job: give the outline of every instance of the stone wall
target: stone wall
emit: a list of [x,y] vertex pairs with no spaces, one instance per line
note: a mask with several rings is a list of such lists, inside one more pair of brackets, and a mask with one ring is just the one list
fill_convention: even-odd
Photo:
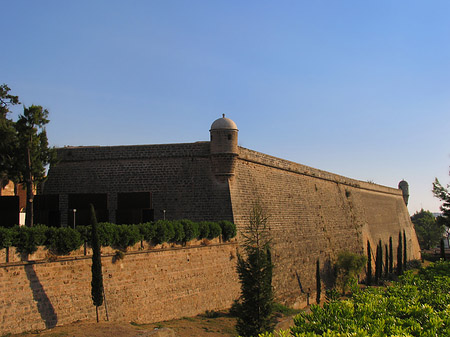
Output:
[[164,218],[163,209],[167,219],[177,219],[188,218],[194,221],[209,220],[232,220],[230,197],[227,184],[216,181],[211,171],[209,152],[209,142],[200,142],[196,143],[159,145],[63,148],[58,150],[59,163],[50,169],[48,181],[44,184],[44,194],[59,194],[61,215],[63,224],[67,224],[68,195],[72,193],[106,193],[108,197],[108,206],[111,222],[116,222],[114,217],[117,206],[117,193],[124,192],[151,192],[153,197],[153,208],[155,212],[155,220]]
[[276,297],[280,301],[299,307],[307,303],[308,297],[315,298],[316,286],[316,261],[319,260],[325,282],[338,253],[345,250],[365,254],[368,239],[374,248],[380,239],[387,245],[390,235],[396,248],[399,232],[405,230],[408,240],[408,254],[410,259],[420,258],[420,251],[412,224],[400,190],[355,180],[336,175],[246,149],[241,147],[235,175],[230,184],[234,221],[239,228],[244,229],[253,204],[259,201],[269,218],[269,224],[273,239],[273,254],[275,266],[274,285]]
[[[143,323],[166,320],[203,313],[207,310],[216,310],[228,308],[239,294],[239,286],[235,269],[236,259],[236,242],[199,247],[133,252],[128,253],[123,260],[116,260],[112,254],[104,254],[102,258],[104,284],[110,320]],[[95,320],[95,308],[92,304],[91,295],[91,256],[76,256],[53,262],[45,261],[18,262],[0,265],[0,335],[38,329],[43,329],[65,324],[80,320]],[[100,316],[105,319],[104,305],[100,312]]]

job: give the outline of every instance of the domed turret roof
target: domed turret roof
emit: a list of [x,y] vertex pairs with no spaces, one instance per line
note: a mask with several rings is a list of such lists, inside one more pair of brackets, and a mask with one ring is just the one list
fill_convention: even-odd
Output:
[[237,126],[234,121],[230,119],[225,117],[225,114],[223,114],[223,117],[216,120],[212,123],[210,131],[213,130],[223,129],[230,130],[238,130],[237,127]]

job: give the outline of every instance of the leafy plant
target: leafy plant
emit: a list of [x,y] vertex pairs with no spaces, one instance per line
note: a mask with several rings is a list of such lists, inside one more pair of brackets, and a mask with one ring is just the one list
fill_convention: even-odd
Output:
[[352,283],[356,282],[357,277],[366,263],[366,257],[361,255],[345,251],[338,253],[338,258],[336,263],[337,277],[337,283],[341,288],[343,294],[348,290]]
[[82,245],[82,241],[81,236],[79,232],[69,227],[65,227],[59,228],[49,227],[46,232],[46,239],[45,244],[46,248],[57,253],[57,254],[66,255],[72,251],[78,249]]
[[127,250],[127,247],[132,246],[141,240],[142,236],[139,230],[139,227],[135,225],[116,225],[116,235],[114,235],[114,239],[113,246],[118,247],[123,250]]
[[209,222],[203,221],[201,222],[200,222],[198,226],[199,230],[199,239],[208,238],[209,234]]
[[18,252],[27,254],[31,254],[36,251],[38,246],[44,245],[46,238],[46,234],[47,226],[41,225],[37,225],[33,227],[20,226],[22,227],[15,227],[12,229],[16,232],[13,234],[14,238],[13,246],[16,246]]
[[184,231],[184,242],[187,242],[197,238],[199,235],[199,228],[198,224],[190,220],[184,219],[179,222],[182,224]]
[[219,224],[215,222],[210,222],[209,225],[209,233],[207,238],[210,239],[216,238],[220,236],[222,232],[222,230]]
[[232,222],[223,220],[225,221],[220,221],[219,224],[221,228],[223,241],[229,241],[230,239],[235,237],[237,233],[236,226]]

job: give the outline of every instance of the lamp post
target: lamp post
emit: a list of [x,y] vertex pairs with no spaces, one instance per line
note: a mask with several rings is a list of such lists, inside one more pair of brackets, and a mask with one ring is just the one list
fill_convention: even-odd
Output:
[[76,222],[76,214],[77,210],[75,209],[73,209],[73,227],[75,230]]
[[163,210],[163,220],[166,220],[166,210]]

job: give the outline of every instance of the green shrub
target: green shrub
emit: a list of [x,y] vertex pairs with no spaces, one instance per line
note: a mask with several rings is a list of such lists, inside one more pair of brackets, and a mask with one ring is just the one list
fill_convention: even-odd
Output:
[[2,249],[7,248],[11,246],[13,241],[13,231],[7,228],[1,227],[0,228],[0,249]]
[[184,242],[187,242],[197,238],[199,235],[199,228],[198,224],[192,221],[185,219],[184,219],[180,221],[183,227],[185,235],[184,238]]
[[13,245],[16,246],[18,253],[32,254],[36,251],[38,246],[44,245],[46,238],[46,234],[47,226],[37,225],[33,227],[20,226],[22,227],[14,227],[13,230],[15,232]]
[[158,244],[171,241],[174,237],[175,233],[172,223],[166,220],[158,220],[155,224],[156,233],[154,241]]
[[143,239],[148,242],[150,243],[151,241],[155,239],[156,233],[156,229],[155,224],[151,222],[146,222],[148,223],[143,223],[138,225],[139,230]]
[[125,250],[129,247],[132,246],[142,239],[142,236],[137,225],[116,225],[116,231],[115,240],[112,246]]
[[112,246],[117,240],[118,231],[117,229],[117,225],[110,223],[98,223],[98,228],[97,228],[99,240],[101,246]]
[[209,235],[209,222],[203,221],[201,223],[200,221],[198,228],[199,226],[199,234],[198,238],[200,239],[207,238]]
[[83,242],[80,234],[78,231],[68,227],[59,228],[49,227],[46,231],[46,239],[45,244],[46,248],[57,253],[57,254],[66,255],[72,251],[77,249],[81,246]]
[[229,221],[223,220],[224,221],[220,221],[219,224],[221,226],[222,234],[223,241],[229,241],[230,239],[235,237],[237,233],[236,226],[236,225]]
[[78,225],[77,224],[76,229],[80,234],[81,239],[83,242],[90,243],[91,241],[91,228],[90,226],[82,225]]
[[174,230],[174,235],[171,241],[176,242],[183,242],[185,237],[184,227],[180,221],[174,221],[172,223]]
[[222,232],[221,228],[219,224],[215,222],[209,222],[209,232],[207,238],[210,239],[216,238],[220,236]]
[[295,326],[290,330],[293,336],[413,336],[449,336],[450,312],[450,264],[445,262],[438,262],[425,269],[421,269],[419,273],[407,272],[401,277],[399,282],[394,282],[387,288],[370,288],[354,292],[351,298],[327,303],[323,307],[312,305],[310,313],[303,312],[294,318]]
[[338,284],[341,288],[344,294],[354,282],[355,283],[358,275],[366,263],[367,260],[365,256],[360,255],[345,251],[338,254],[338,259],[336,263],[337,276],[337,280]]

